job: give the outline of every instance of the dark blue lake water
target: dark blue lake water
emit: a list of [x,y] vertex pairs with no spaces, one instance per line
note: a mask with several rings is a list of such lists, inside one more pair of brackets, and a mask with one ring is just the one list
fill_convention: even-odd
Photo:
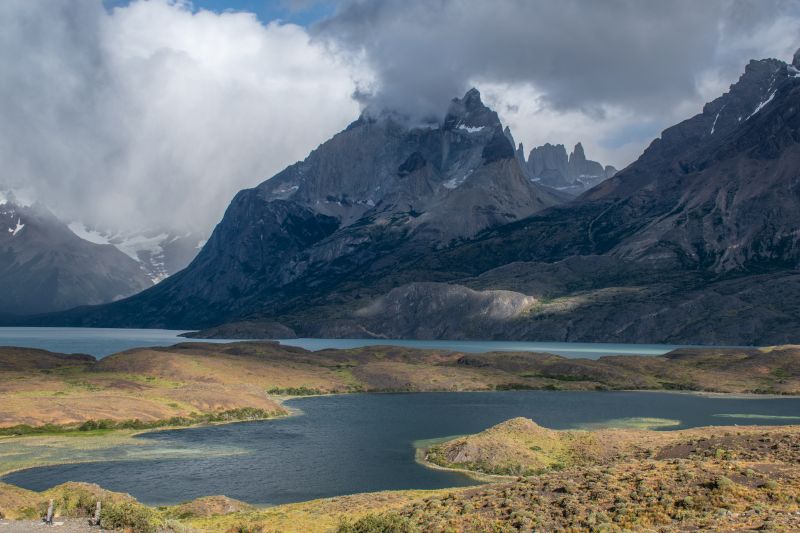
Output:
[[[395,489],[429,489],[472,484],[470,478],[454,473],[428,469],[415,462],[414,442],[418,440],[473,433],[515,416],[526,416],[549,428],[568,428],[631,417],[654,417],[680,421],[674,428],[710,425],[799,423],[800,398],[705,397],[696,395],[634,392],[564,392],[528,391],[520,392],[472,393],[365,394],[296,399],[287,404],[303,411],[303,415],[279,420],[156,432],[139,437],[155,444],[165,456],[148,459],[120,460],[37,468],[9,474],[4,481],[38,491],[66,481],[94,482],[114,491],[128,492],[147,504],[170,504],[207,495],[222,494],[256,504],[276,504],[359,492]],[[233,447],[231,454],[196,455],[190,458],[169,457],[171,451],[218,450]]]

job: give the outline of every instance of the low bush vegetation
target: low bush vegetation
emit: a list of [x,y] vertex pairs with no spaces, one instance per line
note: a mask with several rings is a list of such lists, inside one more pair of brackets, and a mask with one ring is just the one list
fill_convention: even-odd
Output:
[[318,389],[302,386],[298,387],[290,387],[284,388],[274,387],[268,390],[267,393],[272,395],[287,396],[304,396],[321,395],[325,393]]
[[100,524],[103,529],[122,530],[130,529],[137,533],[156,533],[163,524],[161,516],[154,510],[135,502],[129,501],[130,502],[113,503],[107,504],[102,508]]
[[75,432],[97,432],[126,429],[139,430],[155,429],[167,427],[182,427],[200,424],[267,419],[283,415],[283,412],[265,410],[257,408],[245,407],[212,413],[193,413],[188,416],[179,416],[151,421],[144,421],[137,419],[118,421],[108,419],[94,420],[88,420],[78,425],[62,425],[46,424],[41,426],[19,425],[4,428],[0,428],[0,436],[17,436],[55,434],[61,434]]
[[347,520],[343,520],[337,528],[337,533],[416,533],[420,530],[414,525],[410,519],[393,513],[388,513],[379,515],[373,514],[369,514],[354,522]]

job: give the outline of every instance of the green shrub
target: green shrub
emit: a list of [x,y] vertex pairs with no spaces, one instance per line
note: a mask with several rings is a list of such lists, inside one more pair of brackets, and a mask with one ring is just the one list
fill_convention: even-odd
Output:
[[156,511],[134,502],[123,502],[121,503],[108,503],[104,505],[101,511],[101,527],[104,529],[124,529],[128,528],[132,530],[136,533],[156,533],[161,526],[163,521]]
[[267,391],[268,394],[290,396],[305,396],[320,395],[324,394],[321,390],[302,386],[298,387],[291,387],[285,388],[273,387]]
[[165,520],[164,526],[166,529],[175,533],[190,533],[193,531],[190,527],[185,525],[178,521],[173,519]]
[[367,515],[355,522],[345,520],[341,522],[337,529],[337,533],[416,533],[418,530],[409,519],[396,514],[390,513],[391,514],[375,515],[373,514]]
[[97,503],[97,499],[95,495],[86,489],[78,488],[65,490],[60,499],[56,502],[56,508],[59,509],[63,516],[74,517],[79,517],[90,516],[94,513]]
[[724,476],[719,476],[714,480],[713,484],[713,488],[714,488],[720,491],[731,490],[729,489],[733,488],[734,482],[728,478]]

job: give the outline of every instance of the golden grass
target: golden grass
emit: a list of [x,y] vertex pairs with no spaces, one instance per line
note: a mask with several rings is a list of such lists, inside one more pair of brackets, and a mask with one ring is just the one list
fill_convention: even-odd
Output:
[[561,469],[577,465],[598,462],[601,454],[601,447],[596,434],[584,431],[556,431],[539,426],[529,419],[519,417],[504,422],[475,435],[459,438],[429,447],[425,455],[426,460],[440,466],[478,471],[482,473],[502,475],[531,475],[554,469]]
[[167,348],[146,348],[130,350],[96,361],[86,356],[68,356],[36,350],[1,348],[0,353],[0,428],[16,425],[73,424],[92,419],[124,420],[137,418],[146,421],[247,407],[271,411],[278,407],[265,391],[294,389],[330,393],[369,391],[449,391],[542,388],[567,390],[620,389],[657,389],[732,392],[800,393],[800,348],[680,350],[663,357],[616,356],[598,360],[568,359],[548,354],[514,353],[467,354],[386,346],[313,352],[264,342],[247,342],[230,344],[185,343]]
[[[234,531],[305,533],[334,531],[344,518],[353,521],[369,515],[395,514],[409,521],[421,531],[509,531],[519,529],[589,531],[593,530],[724,531],[751,529],[794,531],[800,522],[800,450],[796,448],[800,427],[716,427],[666,432],[619,429],[584,432],[547,430],[527,421],[516,419],[466,439],[492,447],[504,439],[516,447],[540,446],[533,458],[540,463],[557,456],[579,459],[569,467],[524,478],[473,487],[427,491],[392,491],[337,497],[260,509],[223,497],[209,497],[158,510],[158,516],[196,531],[219,532]],[[40,509],[49,498],[56,498],[61,513],[73,513],[87,492],[104,501],[119,501],[127,496],[103,491],[97,486],[69,483],[39,494],[0,483],[0,512],[8,518],[31,518],[31,509]],[[509,449],[494,449],[502,459]],[[590,442],[589,448],[575,446],[575,442]]]
[[[758,350],[685,350],[662,357],[609,357],[596,361],[568,359],[544,354],[467,354],[388,347],[313,352],[267,343],[239,343],[228,345],[186,343],[172,347],[129,350],[97,362],[85,357],[72,357],[35,350],[0,349],[0,426],[57,424],[68,425],[96,419],[155,421],[195,413],[211,413],[240,408],[254,408],[272,412],[280,410],[279,400],[265,391],[290,389],[336,393],[367,390],[447,391],[519,388],[596,389],[679,389],[736,392],[800,393],[800,348],[782,347]],[[799,428],[711,428],[666,432],[640,431],[673,423],[659,419],[625,419],[606,422],[626,429],[556,432],[518,421],[460,441],[462,456],[447,456],[446,464],[510,473],[545,473],[522,481],[487,487],[437,491],[403,491],[349,496],[255,510],[221,498],[163,510],[164,517],[179,516],[182,523],[207,531],[330,531],[343,518],[355,519],[370,514],[396,511],[428,531],[518,527],[590,529],[605,517],[621,528],[660,527],[680,521],[701,528],[712,523],[715,508],[744,513],[747,506],[758,505],[772,514],[797,508],[800,473],[791,443],[800,440]],[[119,452],[157,457],[160,449],[149,441],[133,438],[134,430],[0,439],[0,472],[33,466],[76,461]],[[0,514],[20,517],[42,502],[43,495],[0,484]],[[772,439],[790,443],[774,453],[758,439]],[[676,501],[681,490],[698,502],[692,507]],[[739,473],[752,470],[757,481],[740,483]],[[735,470],[735,486],[718,480]],[[738,524],[754,525],[759,521],[745,514]],[[234,447],[200,453],[238,453]],[[674,499],[650,501],[660,491]],[[614,502],[615,493],[624,495],[624,505]],[[446,442],[440,449],[456,448]],[[726,485],[724,495],[716,484]]]

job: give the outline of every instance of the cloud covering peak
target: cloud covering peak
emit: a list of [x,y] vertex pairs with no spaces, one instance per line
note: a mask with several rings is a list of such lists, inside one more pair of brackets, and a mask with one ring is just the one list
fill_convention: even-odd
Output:
[[407,114],[440,113],[449,99],[476,84],[518,138],[528,145],[556,142],[572,145],[581,140],[605,161],[623,166],[640,154],[642,148],[664,128],[699,111],[703,103],[720,95],[740,74],[748,60],[769,57],[788,59],[800,43],[800,2],[796,0],[675,0],[652,2],[633,0],[494,0],[488,3],[463,0],[345,0],[334,15],[315,26],[314,35],[335,49],[369,65],[372,76],[361,84],[361,101],[371,107],[392,109]]
[[387,107],[403,110],[439,111],[451,96],[461,94],[475,82],[533,84],[555,108],[566,110],[599,108],[606,105],[624,105],[639,109],[680,101],[698,94],[697,75],[711,69],[736,75],[747,60],[769,54],[790,58],[800,41],[800,27],[791,29],[790,23],[800,21],[800,3],[793,0],[726,0],[643,2],[636,0],[611,0],[600,2],[585,0],[494,0],[488,3],[464,0],[352,0],[344,2],[336,14],[315,26],[317,36],[358,57],[364,56],[375,74],[371,97]]
[[159,227],[207,232],[219,219],[236,190],[255,185],[300,158],[355,119],[364,105],[418,118],[443,117],[452,98],[477,85],[485,100],[528,148],[548,142],[573,145],[580,141],[595,158],[620,167],[633,160],[660,130],[700,110],[702,103],[721,94],[738,76],[748,59],[767,57],[790,59],[800,43],[800,0],[672,0],[663,2],[568,0],[342,0],[332,14],[309,29],[297,25],[259,20],[253,13],[203,10],[184,0],[128,0],[105,3],[101,0],[4,0],[0,2],[0,182],[46,204],[65,219],[124,230]]
[[28,191],[64,217],[113,228],[135,229],[161,226],[207,230],[217,222],[236,190],[254,185],[298,159],[348,123],[359,110],[351,95],[354,89],[350,72],[318,44],[312,44],[304,28],[288,24],[261,24],[253,14],[195,11],[185,2],[141,1],[107,11],[99,0],[5,0],[0,3],[0,117],[0,158],[3,162],[0,184]]

